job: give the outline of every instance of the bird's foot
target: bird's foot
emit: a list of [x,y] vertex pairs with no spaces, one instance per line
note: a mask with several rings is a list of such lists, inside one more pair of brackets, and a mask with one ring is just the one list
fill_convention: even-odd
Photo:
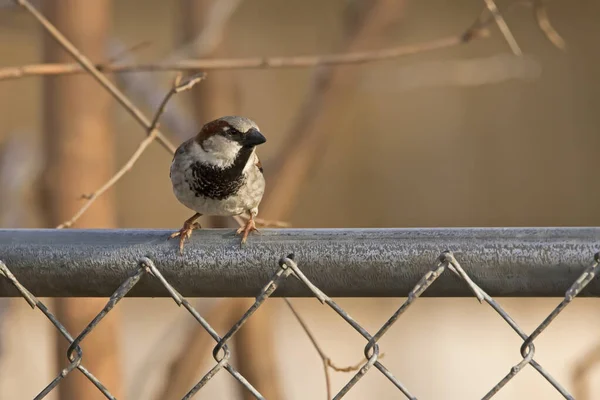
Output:
[[199,229],[201,228],[200,224],[196,222],[194,223],[190,223],[186,221],[183,226],[179,231],[175,232],[168,237],[171,239],[179,236],[179,248],[180,254],[183,254],[183,249],[185,240],[190,238],[194,229]]
[[248,236],[250,232],[254,231],[258,233],[260,233],[260,232],[256,227],[255,222],[253,218],[250,218],[246,223],[245,225],[239,228],[236,232],[237,236],[238,235],[242,234],[241,246],[245,245]]

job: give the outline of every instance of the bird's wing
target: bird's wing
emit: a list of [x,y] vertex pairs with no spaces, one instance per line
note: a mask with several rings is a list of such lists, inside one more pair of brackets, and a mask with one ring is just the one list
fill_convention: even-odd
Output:
[[[191,139],[189,140],[188,140],[179,145],[173,155],[171,164],[172,164],[176,157],[181,153],[185,151],[185,147],[190,140],[193,140]],[[171,171],[169,171],[169,177],[171,177]]]

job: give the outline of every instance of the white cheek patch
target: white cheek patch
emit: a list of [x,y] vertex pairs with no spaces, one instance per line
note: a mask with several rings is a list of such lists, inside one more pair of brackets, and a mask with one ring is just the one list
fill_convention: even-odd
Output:
[[219,135],[215,135],[205,139],[201,146],[194,142],[194,146],[192,148],[195,157],[201,161],[221,168],[226,168],[232,165],[236,158],[242,146],[239,144]]
[[243,170],[244,174],[246,172],[255,165],[258,161],[258,157],[255,152],[255,149],[253,149],[252,153],[247,162]]

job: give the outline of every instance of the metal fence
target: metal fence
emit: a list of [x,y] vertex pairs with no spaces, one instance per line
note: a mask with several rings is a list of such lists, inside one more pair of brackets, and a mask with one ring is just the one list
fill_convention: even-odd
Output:
[[[253,236],[245,248],[240,248],[238,239],[228,230],[208,230],[196,232],[181,257],[175,243],[166,241],[168,231],[86,230],[0,230],[0,287],[0,296],[22,296],[32,307],[40,310],[70,343],[67,353],[70,363],[35,399],[44,399],[73,369],[78,369],[109,399],[114,399],[107,388],[83,365],[80,344],[124,296],[167,296],[186,309],[216,342],[213,353],[216,364],[182,399],[191,399],[212,378],[223,369],[229,373],[259,400],[265,398],[229,363],[231,354],[227,344],[241,327],[270,296],[315,297],[355,329],[367,341],[363,352],[367,360],[333,399],[342,399],[361,378],[374,369],[384,374],[407,399],[418,399],[381,361],[378,342],[420,295],[445,296],[473,296],[492,307],[523,341],[520,350],[522,358],[482,399],[490,399],[527,365],[535,369],[566,399],[574,398],[535,359],[534,341],[576,296],[600,296],[600,283],[594,279],[600,269],[600,228],[549,228],[511,229],[486,229],[265,230],[263,234]],[[28,288],[39,296],[110,296],[106,306],[81,333],[74,338]],[[394,296],[407,298],[377,332],[369,333],[324,292],[339,296]],[[220,336],[183,296],[245,296],[256,295],[255,302],[224,336]],[[525,333],[492,296],[562,296],[562,300],[531,334]]]

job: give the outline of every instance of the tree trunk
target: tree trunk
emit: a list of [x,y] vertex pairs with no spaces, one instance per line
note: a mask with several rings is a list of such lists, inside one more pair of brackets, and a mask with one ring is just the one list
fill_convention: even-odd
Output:
[[[111,98],[88,74],[59,77],[49,77],[44,80],[44,142],[45,164],[43,188],[43,200],[48,224],[53,227],[70,218],[81,205],[80,195],[90,193],[112,176],[114,160],[114,138],[111,125]],[[43,11],[59,30],[85,54],[96,62],[105,59],[111,12],[111,0],[57,0],[43,2]],[[119,330],[119,311],[114,309],[82,343],[83,355],[82,364],[100,380],[114,396],[122,400],[124,396],[122,381],[118,340]],[[62,298],[56,300],[56,315],[75,338],[82,330],[106,304],[107,299],[86,299]],[[108,192],[96,201],[92,208],[78,220],[77,227],[107,228],[116,226],[116,219],[113,192]],[[58,387],[61,400],[105,400],[104,395],[78,371],[73,371]],[[72,62],[71,57],[47,35],[44,42],[44,62]],[[59,369],[68,364],[66,356],[67,342],[62,336],[57,335],[57,345]]]

